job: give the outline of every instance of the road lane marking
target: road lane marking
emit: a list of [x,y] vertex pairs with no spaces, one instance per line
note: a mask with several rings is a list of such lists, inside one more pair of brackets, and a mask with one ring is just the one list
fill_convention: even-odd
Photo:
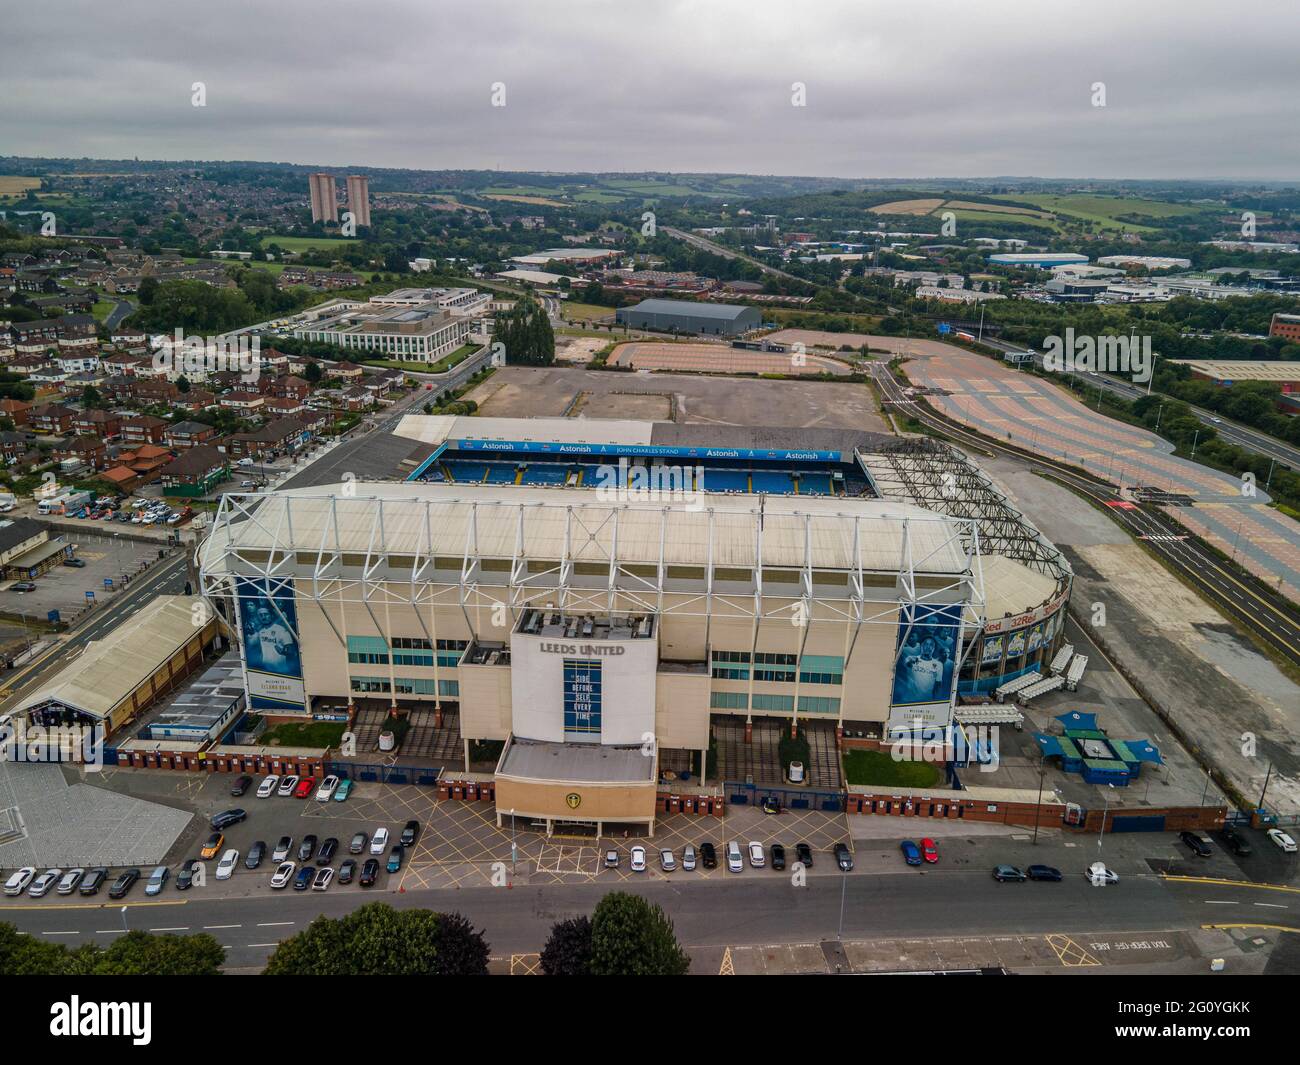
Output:
[[239,928],[243,926],[240,924],[224,924],[226,925],[207,926],[203,926],[203,930],[219,930]]
[[269,927],[292,926],[297,922],[289,921],[282,921],[280,922],[268,922],[258,923],[255,927]]

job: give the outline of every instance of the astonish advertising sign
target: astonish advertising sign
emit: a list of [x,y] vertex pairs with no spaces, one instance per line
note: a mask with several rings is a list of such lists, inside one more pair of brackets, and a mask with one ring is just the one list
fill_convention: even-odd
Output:
[[487,451],[550,455],[558,457],[571,456],[601,456],[660,457],[690,459],[725,459],[749,461],[815,462],[840,463],[843,454],[839,451],[690,447],[648,445],[569,443],[526,441],[500,441],[461,438],[454,441],[454,449],[462,451]]

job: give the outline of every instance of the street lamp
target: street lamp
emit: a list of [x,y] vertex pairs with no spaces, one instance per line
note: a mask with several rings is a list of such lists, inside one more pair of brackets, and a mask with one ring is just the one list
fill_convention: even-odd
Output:
[[[1104,834],[1106,819],[1108,812],[1109,790],[1103,793],[1104,803],[1103,817],[1099,834],[1098,842],[1099,854],[1101,850]],[[1114,785],[1108,783],[1107,788],[1113,790]]]

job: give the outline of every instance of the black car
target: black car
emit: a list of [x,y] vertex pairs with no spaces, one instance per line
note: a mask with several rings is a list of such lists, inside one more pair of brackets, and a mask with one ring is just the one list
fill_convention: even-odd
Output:
[[296,891],[304,891],[310,888],[315,877],[315,870],[308,866],[300,869],[294,881],[293,888]]
[[258,840],[252,844],[245,858],[245,864],[246,868],[252,870],[258,868],[265,858],[267,851],[267,845],[265,841]]
[[1222,832],[1222,838],[1234,855],[1244,857],[1252,854],[1251,848],[1244,838],[1237,830],[1230,826],[1225,826]]
[[246,792],[252,783],[252,777],[247,775],[241,775],[235,782],[231,789],[230,794],[233,797],[242,797]]
[[1190,831],[1181,831],[1178,838],[1194,852],[1197,856],[1207,858],[1212,855],[1212,850],[1208,843],[1197,834]]
[[339,841],[335,837],[330,837],[323,842],[316,860],[317,866],[324,866],[328,865],[334,856],[337,850]]
[[216,830],[223,830],[246,819],[247,815],[243,809],[231,809],[214,815],[210,823],[212,828]]
[[717,863],[716,852],[713,844],[709,842],[705,842],[700,845],[699,850],[700,861],[703,868],[708,869],[716,868]]
[[774,843],[770,848],[770,855],[771,869],[779,871],[785,869],[786,865],[785,849],[782,845]]
[[842,842],[838,842],[832,847],[836,862],[840,870],[845,872],[852,871],[854,867],[853,858],[846,844]]
[[797,860],[802,863],[805,869],[813,867],[813,855],[810,846],[806,843],[802,842],[795,845],[795,849]]
[[318,841],[318,837],[312,833],[303,837],[298,850],[298,859],[301,863],[310,861],[315,853]]
[[340,884],[346,884],[351,882],[355,876],[357,865],[356,861],[352,859],[347,859],[341,863],[338,873],[337,879]]
[[355,855],[363,853],[369,841],[367,833],[363,831],[358,831],[352,838],[349,845],[349,853]]
[[66,559],[62,563],[63,566],[71,568],[85,568],[86,564],[84,560],[75,557]]
[[362,867],[359,883],[363,887],[368,887],[373,885],[376,881],[380,867],[379,863],[377,859],[372,858],[365,861]]
[[183,864],[181,869],[178,873],[176,878],[175,885],[176,889],[181,891],[188,890],[193,884],[196,868],[201,867],[202,863],[199,860],[195,859]]
[[1053,882],[1062,881],[1063,877],[1059,869],[1045,865],[1031,865],[1024,871],[1030,881],[1046,881]]
[[126,896],[132,887],[141,877],[141,872],[137,867],[123,871],[109,890],[109,897],[113,899],[120,899]]
[[416,820],[410,820],[405,824],[398,841],[403,848],[408,848],[414,845],[419,835],[420,829],[420,823]]
[[88,871],[86,875],[82,880],[78,890],[80,895],[87,896],[96,895],[109,874],[109,870],[104,867],[98,867]]

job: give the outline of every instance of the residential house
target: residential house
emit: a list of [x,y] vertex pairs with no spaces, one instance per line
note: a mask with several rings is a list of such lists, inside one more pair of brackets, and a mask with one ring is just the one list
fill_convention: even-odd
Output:
[[29,413],[33,406],[31,402],[10,398],[0,399],[0,417],[9,417],[16,426],[28,425]]
[[163,440],[167,447],[177,451],[183,451],[196,446],[215,442],[219,432],[215,427],[197,421],[183,421],[170,425],[164,433]]
[[201,444],[183,452],[160,472],[165,494],[195,497],[205,495],[229,476],[229,463],[226,455],[210,444]]
[[97,471],[105,465],[107,456],[107,447],[104,441],[95,436],[79,436],[67,440],[54,449],[52,457],[61,462],[73,459],[78,460],[91,469]]
[[70,431],[73,417],[76,412],[70,408],[60,404],[39,404],[30,409],[28,423],[34,432],[62,435]]
[[105,441],[112,440],[119,436],[121,429],[121,416],[115,413],[101,410],[76,411],[72,424],[72,432],[83,435],[94,435]]
[[124,418],[121,422],[121,439],[125,445],[132,446],[143,444],[160,444],[168,424],[165,420],[151,415],[140,415]]

